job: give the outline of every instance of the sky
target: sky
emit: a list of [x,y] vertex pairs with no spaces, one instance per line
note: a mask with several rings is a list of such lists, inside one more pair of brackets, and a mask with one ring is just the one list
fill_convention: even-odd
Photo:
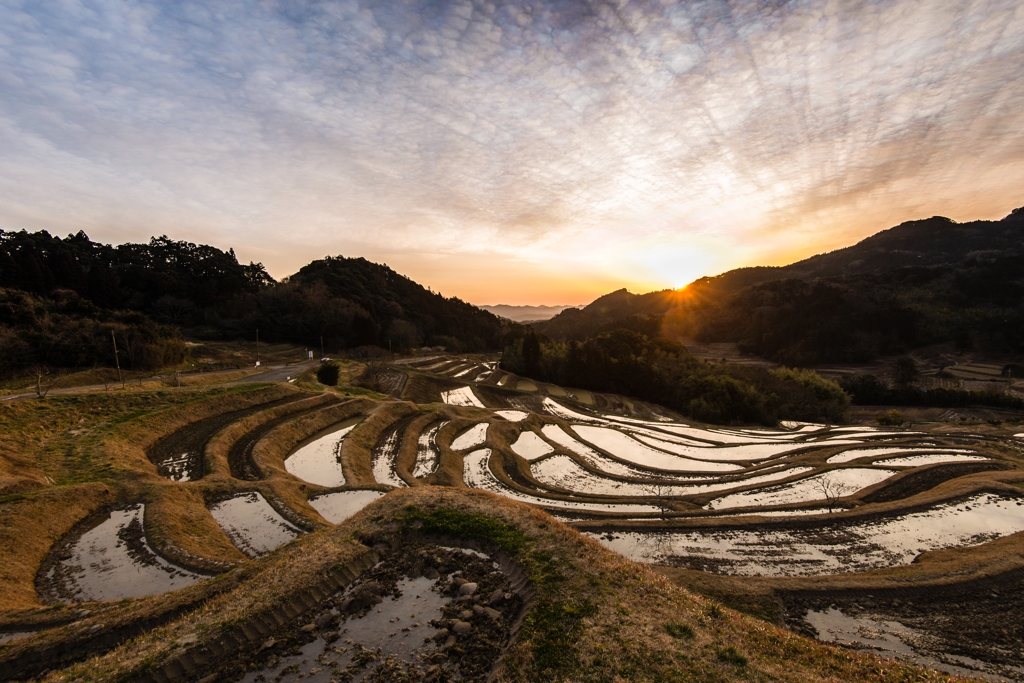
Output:
[[278,279],[325,255],[359,256],[384,264],[441,293],[478,304],[582,304],[623,286],[636,292],[681,287],[698,277],[748,265],[780,265],[850,244],[906,220],[942,215],[959,221],[1000,218],[1024,203],[1024,8],[1020,0],[675,2],[483,2],[431,0],[271,1],[0,0],[0,229],[76,233],[107,243],[143,242],[156,235],[234,249],[240,260],[261,262]]

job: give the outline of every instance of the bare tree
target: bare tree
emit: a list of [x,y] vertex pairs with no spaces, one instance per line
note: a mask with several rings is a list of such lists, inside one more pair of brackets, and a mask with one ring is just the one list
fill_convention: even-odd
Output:
[[36,379],[36,393],[39,398],[45,398],[51,389],[52,389],[66,376],[66,372],[62,371],[56,371],[45,365],[34,365],[31,370]]
[[667,513],[675,511],[671,497],[672,489],[671,485],[663,482],[653,481],[644,485],[644,490],[654,499],[654,505],[658,507],[661,511],[662,520],[666,517]]
[[834,507],[836,507],[838,500],[848,494],[853,492],[854,487],[835,478],[830,474],[826,474],[817,480],[817,488],[823,495],[829,509],[829,513],[833,512]]

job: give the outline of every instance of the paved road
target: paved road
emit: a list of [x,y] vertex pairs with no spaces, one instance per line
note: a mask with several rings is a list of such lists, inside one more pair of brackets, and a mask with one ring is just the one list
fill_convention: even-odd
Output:
[[[311,366],[318,363],[318,361],[306,361],[306,362],[289,365],[280,365],[266,366],[267,371],[238,380],[233,383],[278,382],[285,382],[296,377]],[[106,384],[91,385],[51,389],[47,395],[55,395],[106,389]],[[0,402],[36,397],[36,392],[31,392],[0,396]],[[175,375],[163,375],[143,378],[145,383],[163,379],[173,379]],[[237,368],[201,374],[205,376],[238,372]],[[183,378],[187,377],[198,376],[199,373],[181,374]],[[114,389],[119,383],[113,382],[109,386]],[[139,380],[132,380],[129,384],[135,384]]]
[[259,374],[253,375],[237,380],[232,383],[282,382],[285,382],[295,378],[303,372],[320,363],[314,360],[290,365],[279,365],[267,366],[267,371]]

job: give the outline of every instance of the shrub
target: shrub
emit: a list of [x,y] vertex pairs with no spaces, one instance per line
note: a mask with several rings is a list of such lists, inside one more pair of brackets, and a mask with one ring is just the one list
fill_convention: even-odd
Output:
[[905,420],[904,416],[898,410],[894,409],[882,415],[877,416],[876,420],[880,425],[887,426],[899,426],[904,424]]
[[317,378],[320,383],[329,386],[337,386],[340,378],[340,366],[336,363],[325,363],[320,366],[317,371]]

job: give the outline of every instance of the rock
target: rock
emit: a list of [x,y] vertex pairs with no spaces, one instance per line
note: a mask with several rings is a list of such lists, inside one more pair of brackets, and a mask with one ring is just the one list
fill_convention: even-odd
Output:
[[388,553],[391,549],[389,545],[385,543],[379,543],[373,546],[373,550],[379,555],[383,555]]
[[460,635],[464,635],[472,630],[472,625],[467,622],[459,620],[455,622],[452,629],[455,634]]
[[92,634],[100,631],[104,628],[102,624],[94,624],[93,626],[89,628],[88,633]]
[[316,630],[317,626],[315,622],[311,622],[301,627],[300,631],[308,633]]
[[377,595],[381,595],[382,590],[378,582],[374,581],[368,581],[363,584],[360,588],[360,592],[365,592]]
[[272,648],[277,642],[274,638],[271,637],[263,643],[259,649],[261,651]]
[[332,622],[337,616],[331,612],[326,612],[320,615],[315,621],[315,624],[318,629],[322,629]]
[[504,592],[500,589],[496,589],[491,595],[488,602],[492,605],[498,604],[504,600],[505,596]]
[[478,584],[466,582],[460,585],[459,590],[460,594],[465,595],[472,595],[476,592],[478,588]]
[[436,642],[440,642],[448,638],[450,634],[449,630],[446,628],[442,628],[434,634],[433,638]]
[[430,580],[436,580],[440,575],[436,569],[432,567],[427,567],[423,572],[424,577]]
[[456,643],[456,637],[453,635],[451,635],[442,646],[443,649],[447,649]]
[[216,674],[211,674],[204,677],[199,680],[199,683],[215,683],[218,679],[220,675]]
[[423,680],[427,682],[433,681],[437,679],[441,672],[441,667],[437,665],[433,665],[428,668],[425,672]]
[[474,610],[465,610],[460,613],[460,618],[464,621],[468,620],[474,616]]
[[452,581],[451,587],[452,591],[456,591],[460,590],[462,586],[469,582],[465,578],[461,577],[455,577]]
[[478,605],[473,607],[473,611],[476,616],[484,616],[493,621],[497,620],[501,617],[501,613],[498,611],[489,607],[483,607]]

